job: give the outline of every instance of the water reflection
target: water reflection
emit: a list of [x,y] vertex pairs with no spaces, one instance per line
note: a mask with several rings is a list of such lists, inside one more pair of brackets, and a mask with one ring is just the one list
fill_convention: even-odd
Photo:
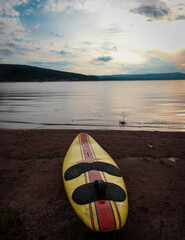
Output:
[[[0,83],[0,128],[84,128],[107,129],[147,130],[174,131],[185,131],[185,81],[135,81],[131,82],[87,82],[35,83]],[[127,124],[119,125],[120,121],[125,121]]]

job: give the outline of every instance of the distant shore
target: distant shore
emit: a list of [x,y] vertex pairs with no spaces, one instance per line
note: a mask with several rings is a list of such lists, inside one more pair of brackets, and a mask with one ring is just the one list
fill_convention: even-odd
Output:
[[87,228],[76,215],[69,202],[66,196],[62,180],[62,164],[65,154],[73,140],[82,130],[16,130],[0,129],[0,210],[10,209],[18,214],[19,220],[5,230],[0,232],[0,239],[42,239],[47,240],[70,239],[90,239],[141,240],[174,239],[183,240],[185,235],[184,221],[185,219],[185,193],[184,189],[185,183],[185,132],[156,132],[134,131],[85,130],[89,134],[106,150],[119,166],[124,178],[128,192],[129,202],[129,214],[125,227],[119,231],[108,233],[96,233]]
[[185,80],[185,73],[176,72],[172,73],[166,73],[144,74],[132,74],[102,75],[98,76],[92,75],[88,75],[70,72],[62,71],[55,70],[26,65],[12,64],[0,64],[0,82],[53,82],[58,81],[56,82],[69,81],[75,82],[82,81],[146,81],[151,80],[149,81],[158,80]]

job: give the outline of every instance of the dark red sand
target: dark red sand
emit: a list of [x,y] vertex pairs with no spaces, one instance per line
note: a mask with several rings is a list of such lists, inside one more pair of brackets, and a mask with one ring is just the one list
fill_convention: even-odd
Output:
[[87,239],[144,240],[174,240],[176,239],[181,240],[185,239],[185,133],[146,132],[118,131],[97,131],[91,130],[86,131],[109,153],[119,166],[124,178],[127,188],[129,200],[129,212],[127,222],[123,229],[114,232],[104,233],[93,232],[84,225],[75,213],[70,204],[65,193],[62,178],[62,164],[65,154],[73,140],[80,131],[78,130],[0,130],[0,209],[14,209],[19,215],[20,219],[19,223],[13,225],[6,231],[0,233],[0,239],[7,239],[51,240],[66,239],[72,240],[81,239]]

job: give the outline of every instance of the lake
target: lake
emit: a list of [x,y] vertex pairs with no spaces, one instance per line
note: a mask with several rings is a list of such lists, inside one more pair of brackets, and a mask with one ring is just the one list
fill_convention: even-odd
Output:
[[32,128],[37,129],[52,129],[56,128],[65,129],[103,129],[126,130],[173,131],[185,131],[185,80],[169,81],[105,81],[89,82],[46,82],[38,83],[34,82],[26,83],[0,83],[0,128],[19,129],[28,129]]

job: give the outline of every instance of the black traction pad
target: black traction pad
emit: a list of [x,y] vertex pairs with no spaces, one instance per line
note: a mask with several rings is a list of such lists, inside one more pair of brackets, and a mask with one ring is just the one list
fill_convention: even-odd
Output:
[[91,170],[94,170],[106,172],[109,174],[116,176],[121,177],[121,174],[119,169],[113,165],[108,163],[102,162],[96,162],[92,163],[81,163],[74,165],[66,170],[64,177],[66,181],[71,180],[81,175],[81,174]]
[[79,187],[75,189],[72,195],[72,198],[74,202],[80,205],[86,204],[99,200],[111,200],[115,201],[122,202],[126,199],[126,194],[124,190],[119,186],[115,184],[107,182],[104,182],[100,180],[96,180],[95,182],[86,184]]

